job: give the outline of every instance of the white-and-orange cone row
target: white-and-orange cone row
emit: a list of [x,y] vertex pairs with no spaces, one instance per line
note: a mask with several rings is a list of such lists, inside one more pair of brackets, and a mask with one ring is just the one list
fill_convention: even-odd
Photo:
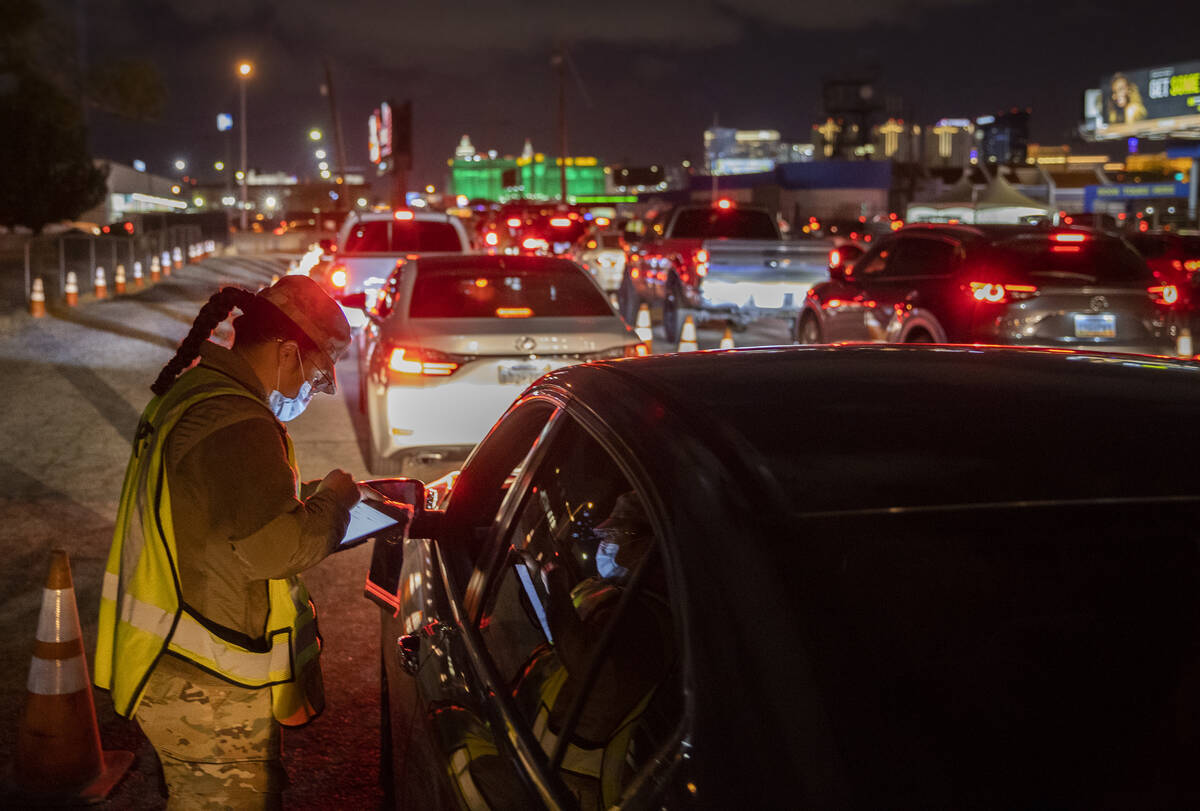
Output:
[[134,760],[132,752],[106,752],[102,751],[67,552],[54,549],[45,585],[27,686],[27,701],[18,734],[14,775],[15,789],[22,798],[39,803],[92,803],[102,801]]
[[45,300],[44,283],[40,276],[33,279],[30,295],[30,314],[36,318],[45,316]]
[[693,316],[689,315],[686,317],[681,330],[677,350],[679,352],[685,352],[696,351],[699,349],[697,332]]
[[79,292],[78,287],[78,281],[75,272],[67,272],[64,288],[64,296],[67,305],[72,307],[77,305]]
[[641,304],[637,313],[635,325],[635,331],[640,340],[646,345],[648,351],[652,351],[653,332],[652,330],[650,310],[647,304]]

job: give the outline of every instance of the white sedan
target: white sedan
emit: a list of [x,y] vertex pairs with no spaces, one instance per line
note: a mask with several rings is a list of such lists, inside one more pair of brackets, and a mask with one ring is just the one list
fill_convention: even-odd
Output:
[[[368,323],[360,339],[361,406],[368,420],[368,468],[378,475],[404,475],[430,480],[441,471],[456,468],[530,382],[551,371],[579,362],[647,354],[647,348],[617,314],[595,281],[574,262],[547,257],[461,255],[422,258],[402,263],[390,277],[368,312]],[[343,303],[365,303],[361,294]]]

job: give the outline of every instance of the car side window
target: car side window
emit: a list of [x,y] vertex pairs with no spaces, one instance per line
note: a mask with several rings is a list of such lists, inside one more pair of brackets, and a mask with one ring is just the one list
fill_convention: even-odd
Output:
[[398,268],[389,278],[387,282],[378,292],[373,308],[373,314],[381,318],[385,318],[390,315],[395,306],[399,296],[401,272]]
[[893,241],[885,241],[878,244],[858,260],[854,265],[850,275],[854,278],[868,278],[877,277],[883,273],[887,268],[892,255]]
[[927,276],[943,276],[952,274],[956,262],[957,250],[953,244],[938,239],[915,237],[896,240],[893,256],[885,273],[892,277]]
[[643,499],[602,446],[576,422],[566,418],[530,481],[504,542],[506,558],[496,573],[479,624],[480,634],[517,711],[584,809],[614,805],[639,771],[676,730],[682,713],[680,659],[658,538]]

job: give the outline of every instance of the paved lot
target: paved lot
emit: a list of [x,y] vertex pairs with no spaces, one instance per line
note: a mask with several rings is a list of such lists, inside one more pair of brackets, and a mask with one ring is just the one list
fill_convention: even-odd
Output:
[[[5,529],[0,541],[5,563],[0,569],[0,623],[8,649],[0,662],[0,763],[11,763],[49,551],[60,546],[70,553],[89,663],[94,650],[100,585],[130,442],[140,412],[150,398],[149,385],[187,331],[204,300],[220,285],[234,283],[256,290],[285,269],[289,257],[214,258],[182,269],[151,288],[116,299],[97,301],[85,297],[77,309],[53,308],[43,320],[20,315],[0,321],[0,429],[6,451],[0,459],[0,520]],[[328,710],[306,729],[285,732],[285,758],[293,782],[286,797],[289,808],[370,808],[379,804],[378,614],[361,595],[370,549],[363,547],[329,558],[305,576],[320,610]],[[339,395],[316,398],[307,413],[290,428],[304,478],[319,478],[336,465],[361,478],[367,477],[360,445],[361,419],[348,397],[358,390],[352,358],[339,366]],[[139,809],[162,807],[156,758],[135,724],[114,715],[106,692],[95,692],[105,748],[134,750],[135,765],[105,807]],[[739,346],[786,341],[785,323],[757,323],[735,337]],[[721,330],[701,330],[701,348],[716,347]]]

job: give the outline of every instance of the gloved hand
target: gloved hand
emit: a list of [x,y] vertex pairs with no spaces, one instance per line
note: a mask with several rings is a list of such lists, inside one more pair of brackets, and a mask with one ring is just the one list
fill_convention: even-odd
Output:
[[360,497],[357,485],[354,479],[348,472],[339,468],[331,471],[326,475],[317,488],[317,493],[327,489],[333,491],[342,505],[348,509],[352,507],[359,501]]

